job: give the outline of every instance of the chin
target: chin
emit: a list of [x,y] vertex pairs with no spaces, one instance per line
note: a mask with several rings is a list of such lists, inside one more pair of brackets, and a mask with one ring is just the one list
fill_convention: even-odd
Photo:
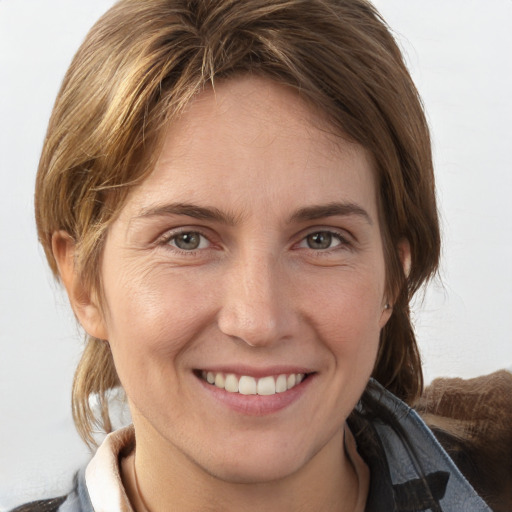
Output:
[[217,465],[213,468],[204,468],[210,475],[220,480],[236,484],[264,484],[283,480],[297,472],[304,465],[305,461],[291,460],[287,459],[283,461],[282,454],[274,453],[272,456],[261,460],[240,460],[241,457],[231,463],[227,461],[221,465]]
[[284,439],[282,435],[272,436],[267,436],[263,439],[258,440],[253,437],[250,441],[235,443],[231,441],[228,446],[219,446],[213,455],[215,459],[203,460],[203,469],[212,476],[223,481],[239,484],[264,484],[283,480],[308,467],[317,457],[328,442],[322,442],[308,447],[305,439],[297,439],[293,441],[288,437]]

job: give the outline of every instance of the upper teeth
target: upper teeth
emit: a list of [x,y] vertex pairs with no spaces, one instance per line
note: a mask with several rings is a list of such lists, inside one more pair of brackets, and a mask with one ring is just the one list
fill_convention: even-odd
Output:
[[221,389],[234,393],[238,393],[246,395],[271,395],[284,392],[298,385],[304,378],[305,374],[301,373],[293,374],[283,374],[276,376],[268,376],[257,379],[251,376],[244,375],[240,376],[233,374],[226,374],[219,372],[203,371],[201,375],[203,379]]

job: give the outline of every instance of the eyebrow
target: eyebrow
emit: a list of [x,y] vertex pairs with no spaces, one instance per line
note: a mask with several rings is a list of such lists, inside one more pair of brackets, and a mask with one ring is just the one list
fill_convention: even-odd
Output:
[[[171,204],[158,205],[142,209],[136,218],[144,218],[157,216],[181,215],[203,220],[212,220],[231,226],[236,225],[241,219],[242,216],[224,212],[217,208],[213,207],[204,207],[193,204],[185,203],[169,203]],[[364,219],[368,224],[373,225],[373,222],[369,214],[360,206],[354,203],[336,202],[320,205],[313,205],[301,208],[292,214],[288,220],[289,224],[296,222],[307,221],[336,216],[358,216]]]
[[323,218],[337,216],[358,216],[363,218],[368,224],[373,225],[373,222],[370,216],[365,209],[354,203],[334,202],[323,205],[314,205],[305,207],[300,209],[291,216],[289,222],[316,220]]
[[143,218],[157,216],[182,215],[202,220],[212,220],[229,225],[235,225],[238,221],[237,216],[222,211],[214,207],[202,207],[197,205],[186,203],[169,203],[171,204],[159,205],[142,209],[137,218]]

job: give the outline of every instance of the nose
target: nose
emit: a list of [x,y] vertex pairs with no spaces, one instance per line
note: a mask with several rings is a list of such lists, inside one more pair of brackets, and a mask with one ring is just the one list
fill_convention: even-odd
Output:
[[223,300],[221,309],[218,316],[218,326],[223,333],[233,338],[237,338],[254,347],[263,347],[275,344],[285,339],[292,337],[298,324],[298,319],[293,307],[292,291],[288,283],[286,272],[279,264],[270,257],[256,255],[234,264],[225,277],[223,285]]

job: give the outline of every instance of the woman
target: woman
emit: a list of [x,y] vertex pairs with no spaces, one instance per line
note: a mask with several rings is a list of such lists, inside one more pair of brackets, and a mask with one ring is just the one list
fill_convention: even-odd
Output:
[[[91,463],[78,474],[74,492],[44,504],[47,509],[74,510],[359,510],[490,510],[447,456],[423,422],[401,400],[412,404],[422,391],[421,365],[409,316],[409,300],[436,271],[439,254],[439,233],[428,131],[418,96],[395,43],[376,11],[364,1],[216,1],[124,0],[115,5],[93,28],[72,63],[56,102],[40,163],[36,188],[36,213],[39,235],[52,269],[65,286],[77,318],[89,336],[73,387],[73,410],[78,429],[89,444],[95,423],[110,431],[107,393],[121,384],[128,397],[134,427],[112,433],[99,448]],[[100,397],[101,417],[97,419],[88,403],[93,393]]]

